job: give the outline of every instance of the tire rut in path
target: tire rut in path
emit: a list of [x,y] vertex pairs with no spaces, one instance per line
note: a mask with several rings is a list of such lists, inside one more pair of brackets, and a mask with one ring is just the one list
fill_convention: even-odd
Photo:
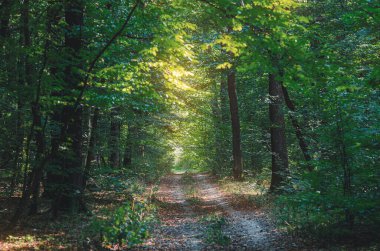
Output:
[[248,212],[238,211],[231,207],[220,190],[215,184],[211,182],[207,174],[199,174],[194,176],[198,184],[199,193],[203,202],[210,207],[214,207],[214,211],[223,211],[228,222],[227,228],[224,231],[226,235],[230,237],[232,243],[229,248],[243,250],[281,250],[281,248],[275,246],[275,242],[279,235],[275,230],[275,227],[268,224],[265,220],[258,216],[256,211]]
[[169,175],[162,180],[157,196],[160,202],[163,203],[163,209],[161,209],[159,214],[161,225],[153,234],[153,239],[149,241],[151,242],[149,249],[166,250],[200,250],[203,248],[201,239],[202,231],[196,215],[187,201],[181,183],[182,175]]

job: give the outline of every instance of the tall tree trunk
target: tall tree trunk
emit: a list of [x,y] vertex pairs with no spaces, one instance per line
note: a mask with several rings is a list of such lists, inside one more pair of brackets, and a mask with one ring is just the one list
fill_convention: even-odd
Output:
[[[33,122],[31,131],[36,141],[36,154],[34,163],[33,167],[32,178],[32,185],[31,189],[32,195],[32,202],[31,202],[29,214],[36,214],[38,210],[38,201],[40,194],[40,186],[43,176],[44,169],[48,159],[44,158],[45,150],[45,130],[47,123],[47,118],[45,119],[45,123],[46,124],[42,125],[42,118],[40,100],[42,93],[42,84],[44,72],[48,64],[49,58],[49,54],[51,50],[51,46],[52,42],[50,37],[52,33],[53,26],[57,24],[58,20],[57,18],[60,11],[59,7],[56,3],[52,3],[52,0],[48,1],[48,6],[46,16],[47,16],[45,25],[46,29],[46,34],[47,36],[45,41],[43,59],[42,65],[39,71],[36,89],[35,100],[32,104],[32,114]],[[53,73],[55,71],[50,71]]]
[[[17,120],[17,145],[15,159],[15,172],[19,172],[20,167],[22,164],[20,163],[21,155],[22,151],[23,153],[24,143],[23,114],[22,109],[25,105],[24,100],[26,99],[25,94],[22,90],[24,90],[26,86],[31,86],[32,82],[32,66],[29,61],[29,56],[26,52],[21,59],[19,64],[20,68],[19,84]],[[21,198],[18,205],[15,210],[11,223],[15,223],[23,212],[29,201],[31,190],[31,185],[32,179],[29,173],[29,161],[28,156],[24,162],[23,175],[23,182],[22,193]],[[21,20],[22,34],[20,37],[20,44],[22,48],[26,51],[30,50],[31,44],[29,21],[29,0],[24,0],[21,6]],[[26,149],[27,154],[25,155],[29,156],[29,149]],[[29,136],[31,139],[32,135]]]
[[[13,5],[17,2],[10,0],[2,0],[0,7],[0,55],[2,58],[0,66],[0,71],[4,71],[4,75],[0,81],[2,85],[7,86],[16,86],[20,83],[17,82],[17,62],[19,58],[14,56],[13,50],[15,49],[20,50],[16,46],[12,46],[12,42],[13,43],[10,31],[10,21]],[[9,192],[9,196],[12,196],[18,179],[19,172],[17,166],[15,166],[15,156],[14,152],[18,152],[17,149],[17,145],[19,141],[17,138],[18,132],[21,130],[17,130],[18,127],[17,122],[19,121],[17,118],[19,114],[19,110],[17,108],[16,115],[16,123],[15,130],[11,139],[12,141],[12,147],[5,148],[1,149],[0,164],[0,168],[8,168],[12,169],[13,173],[10,186]],[[3,119],[3,111],[0,111],[0,115]],[[5,98],[4,94],[2,92],[2,98]]]
[[[63,106],[58,122],[61,126],[61,130],[55,148],[59,147],[61,143],[65,143],[67,146],[65,152],[61,151],[58,153],[59,149],[55,149],[60,156],[64,161],[58,164],[62,174],[58,174],[55,179],[62,188],[57,190],[53,204],[53,213],[56,217],[58,210],[77,212],[85,208],[83,201],[83,179],[82,156],[82,106],[75,107],[70,104]],[[67,63],[64,72],[64,79],[66,95],[71,98],[72,103],[75,103],[75,95],[69,91],[74,90],[81,91],[80,86],[82,79],[78,69],[81,68],[81,59],[80,54],[82,46],[82,33],[84,5],[83,0],[74,0],[72,1],[65,1],[65,20],[67,24],[67,29],[65,35],[65,50],[67,58]],[[60,142],[64,139],[65,142]]]
[[282,91],[281,84],[277,79],[276,81],[276,75],[273,73],[269,73],[269,91],[270,101],[269,108],[270,126],[271,142],[272,164],[272,173],[270,190],[273,192],[278,192],[285,181],[288,171],[288,155],[286,142],[285,127],[285,121],[283,107],[283,95]]
[[[17,136],[17,147],[15,159],[15,166],[21,165],[23,164],[19,163],[24,146],[24,135],[25,137],[23,111],[25,104],[25,100],[27,99],[26,94],[23,90],[24,90],[26,86],[32,86],[32,65],[30,64],[29,55],[27,51],[20,60],[20,73],[23,69],[23,74],[20,74],[19,81],[18,105],[17,126],[18,133]],[[22,48],[26,51],[30,50],[31,44],[30,30],[29,23],[29,12],[30,4],[29,0],[24,0],[24,1],[21,7],[22,36],[20,36]],[[28,159],[25,163],[24,171],[24,175],[23,194],[28,189],[27,185],[28,179],[27,174],[29,170]],[[24,194],[22,196],[25,197]]]
[[[62,47],[61,42],[53,38],[53,34],[58,34],[61,32],[61,28],[57,28],[58,24],[62,17],[63,2],[59,2],[54,0],[48,0],[48,4],[46,26],[47,35],[45,43],[46,49],[46,59],[47,69],[52,80],[49,85],[57,88],[61,84],[55,79],[59,79],[59,61],[61,59],[54,56],[62,53],[57,49]],[[58,150],[59,150],[60,132],[59,127],[61,127],[61,116],[62,108],[60,105],[56,105],[53,109],[52,115],[50,117],[51,124],[53,125],[50,136],[51,140],[51,144],[50,157],[48,153],[44,158],[44,161],[47,165],[45,176],[42,181],[44,189],[42,196],[46,198],[54,198],[57,193],[55,190],[55,184],[54,184],[59,177],[53,173],[63,160],[59,157]],[[63,92],[59,91],[54,91],[50,94],[56,99],[63,97]],[[38,96],[37,94],[36,100],[38,100]]]
[[233,157],[233,177],[237,180],[242,179],[242,161],[241,140],[240,125],[238,109],[238,102],[236,90],[236,74],[234,69],[228,72],[227,80],[228,86],[228,92],[230,108],[231,122],[232,129]]
[[[28,53],[23,53],[20,58],[18,58],[16,65],[18,79],[17,80],[17,105],[16,112],[15,141],[15,146],[12,165],[13,173],[10,189],[10,196],[12,196],[19,177],[22,171],[21,170],[22,161],[21,161],[23,149],[24,139],[24,114],[23,110],[25,106],[26,94],[24,90],[30,80],[28,77],[30,77],[30,72],[28,58]],[[20,50],[28,50],[30,45],[29,18],[29,0],[25,0],[21,5],[20,14],[21,14],[20,25],[20,29],[19,44]],[[28,168],[24,168],[23,175],[23,188],[22,190],[24,194],[26,188]],[[8,68],[8,74],[12,72],[12,69]],[[9,74],[8,81],[12,79],[12,78]]]
[[3,43],[9,36],[9,23],[10,21],[11,9],[13,2],[12,0],[4,0],[1,2],[0,9],[0,47],[1,49],[4,44]]
[[34,129],[34,135],[36,142],[36,155],[33,167],[32,176],[32,185],[31,189],[32,195],[32,202],[31,202],[29,214],[36,214],[38,210],[38,200],[40,192],[40,185],[43,173],[44,166],[45,162],[43,162],[43,155],[45,151],[44,134],[44,129],[41,122],[42,118],[41,117],[41,109],[39,103],[34,103],[32,106],[32,110]]

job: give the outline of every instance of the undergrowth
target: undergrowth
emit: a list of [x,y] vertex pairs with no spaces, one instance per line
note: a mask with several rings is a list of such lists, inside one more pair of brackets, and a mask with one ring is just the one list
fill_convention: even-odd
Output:
[[184,185],[184,190],[186,198],[186,201],[190,203],[191,204],[200,204],[201,202],[200,197],[199,199],[198,192],[197,183],[192,174],[190,173],[185,173],[183,177],[182,176],[182,181]]
[[206,225],[205,232],[204,234],[206,243],[213,244],[221,245],[222,246],[226,246],[230,244],[231,240],[229,237],[224,234],[223,229],[224,228],[226,227],[227,223],[226,219],[222,216],[216,214],[212,214],[206,216],[201,219],[201,223],[203,223]]
[[155,221],[155,207],[148,203],[139,201],[135,201],[131,203],[129,201],[122,206],[113,211],[109,211],[105,218],[101,219],[95,218],[90,226],[90,230],[94,235],[98,234],[101,242],[105,247],[110,248],[118,247],[119,248],[130,248],[142,243],[149,235],[151,227]]
[[[0,250],[30,250],[34,249],[49,250],[65,249],[70,250],[101,250],[102,246],[107,248],[119,246],[129,247],[141,243],[149,234],[150,226],[154,223],[155,209],[151,200],[157,186],[151,183],[147,186],[146,175],[142,178],[139,174],[125,168],[113,169],[106,166],[93,171],[88,181],[85,196],[87,201],[86,206],[91,213],[69,214],[60,214],[58,218],[52,220],[48,210],[49,199],[41,198],[41,207],[44,211],[34,216],[26,218],[22,222],[23,228],[16,227],[14,231],[0,232]],[[12,203],[2,204],[0,200],[0,205],[5,207],[4,211],[0,206],[0,217],[9,218],[13,209],[18,204]],[[152,176],[149,181],[156,180]]]

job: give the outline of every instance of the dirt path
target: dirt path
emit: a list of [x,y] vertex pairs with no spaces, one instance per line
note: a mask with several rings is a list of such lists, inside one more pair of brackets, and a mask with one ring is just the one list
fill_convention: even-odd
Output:
[[[230,206],[227,199],[215,184],[211,180],[207,174],[198,174],[192,176],[193,182],[197,192],[197,199],[195,203],[189,200],[185,185],[183,181],[184,175],[169,175],[162,180],[157,196],[160,205],[159,216],[161,224],[153,233],[153,237],[144,246],[150,250],[213,250],[217,249],[232,250],[288,250],[281,241],[281,236],[271,224],[257,212],[239,211]],[[206,243],[205,239],[207,224],[201,220],[203,216],[214,214],[223,215],[227,222],[222,231],[225,236],[229,237],[230,243],[225,246],[217,246]]]
[[202,231],[201,227],[197,221],[197,216],[193,211],[186,199],[181,182],[182,175],[171,175],[164,178],[161,182],[160,188],[157,194],[157,198],[161,204],[161,208],[159,214],[161,224],[160,228],[155,230],[153,234],[153,238],[147,243],[147,249],[170,250],[200,250],[203,248],[201,236],[202,235]]
[[226,235],[230,237],[233,249],[264,250],[282,250],[278,246],[276,242],[280,236],[276,231],[276,230],[254,211],[250,212],[244,211],[238,211],[229,205],[227,200],[217,186],[211,182],[208,175],[202,174],[195,175],[195,177],[199,186],[200,194],[203,201],[213,207],[215,211],[221,208],[224,212],[229,224],[225,230]]

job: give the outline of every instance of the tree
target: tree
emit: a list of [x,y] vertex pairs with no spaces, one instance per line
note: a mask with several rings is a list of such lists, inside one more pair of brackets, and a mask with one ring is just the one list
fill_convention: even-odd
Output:
[[277,77],[275,73],[271,73],[268,75],[269,89],[270,101],[269,105],[270,129],[271,136],[272,166],[272,172],[271,185],[270,190],[275,191],[279,190],[285,181],[288,173],[288,157],[286,140],[285,129],[285,122],[284,109],[283,107],[284,101],[282,89],[282,85],[276,77]]

